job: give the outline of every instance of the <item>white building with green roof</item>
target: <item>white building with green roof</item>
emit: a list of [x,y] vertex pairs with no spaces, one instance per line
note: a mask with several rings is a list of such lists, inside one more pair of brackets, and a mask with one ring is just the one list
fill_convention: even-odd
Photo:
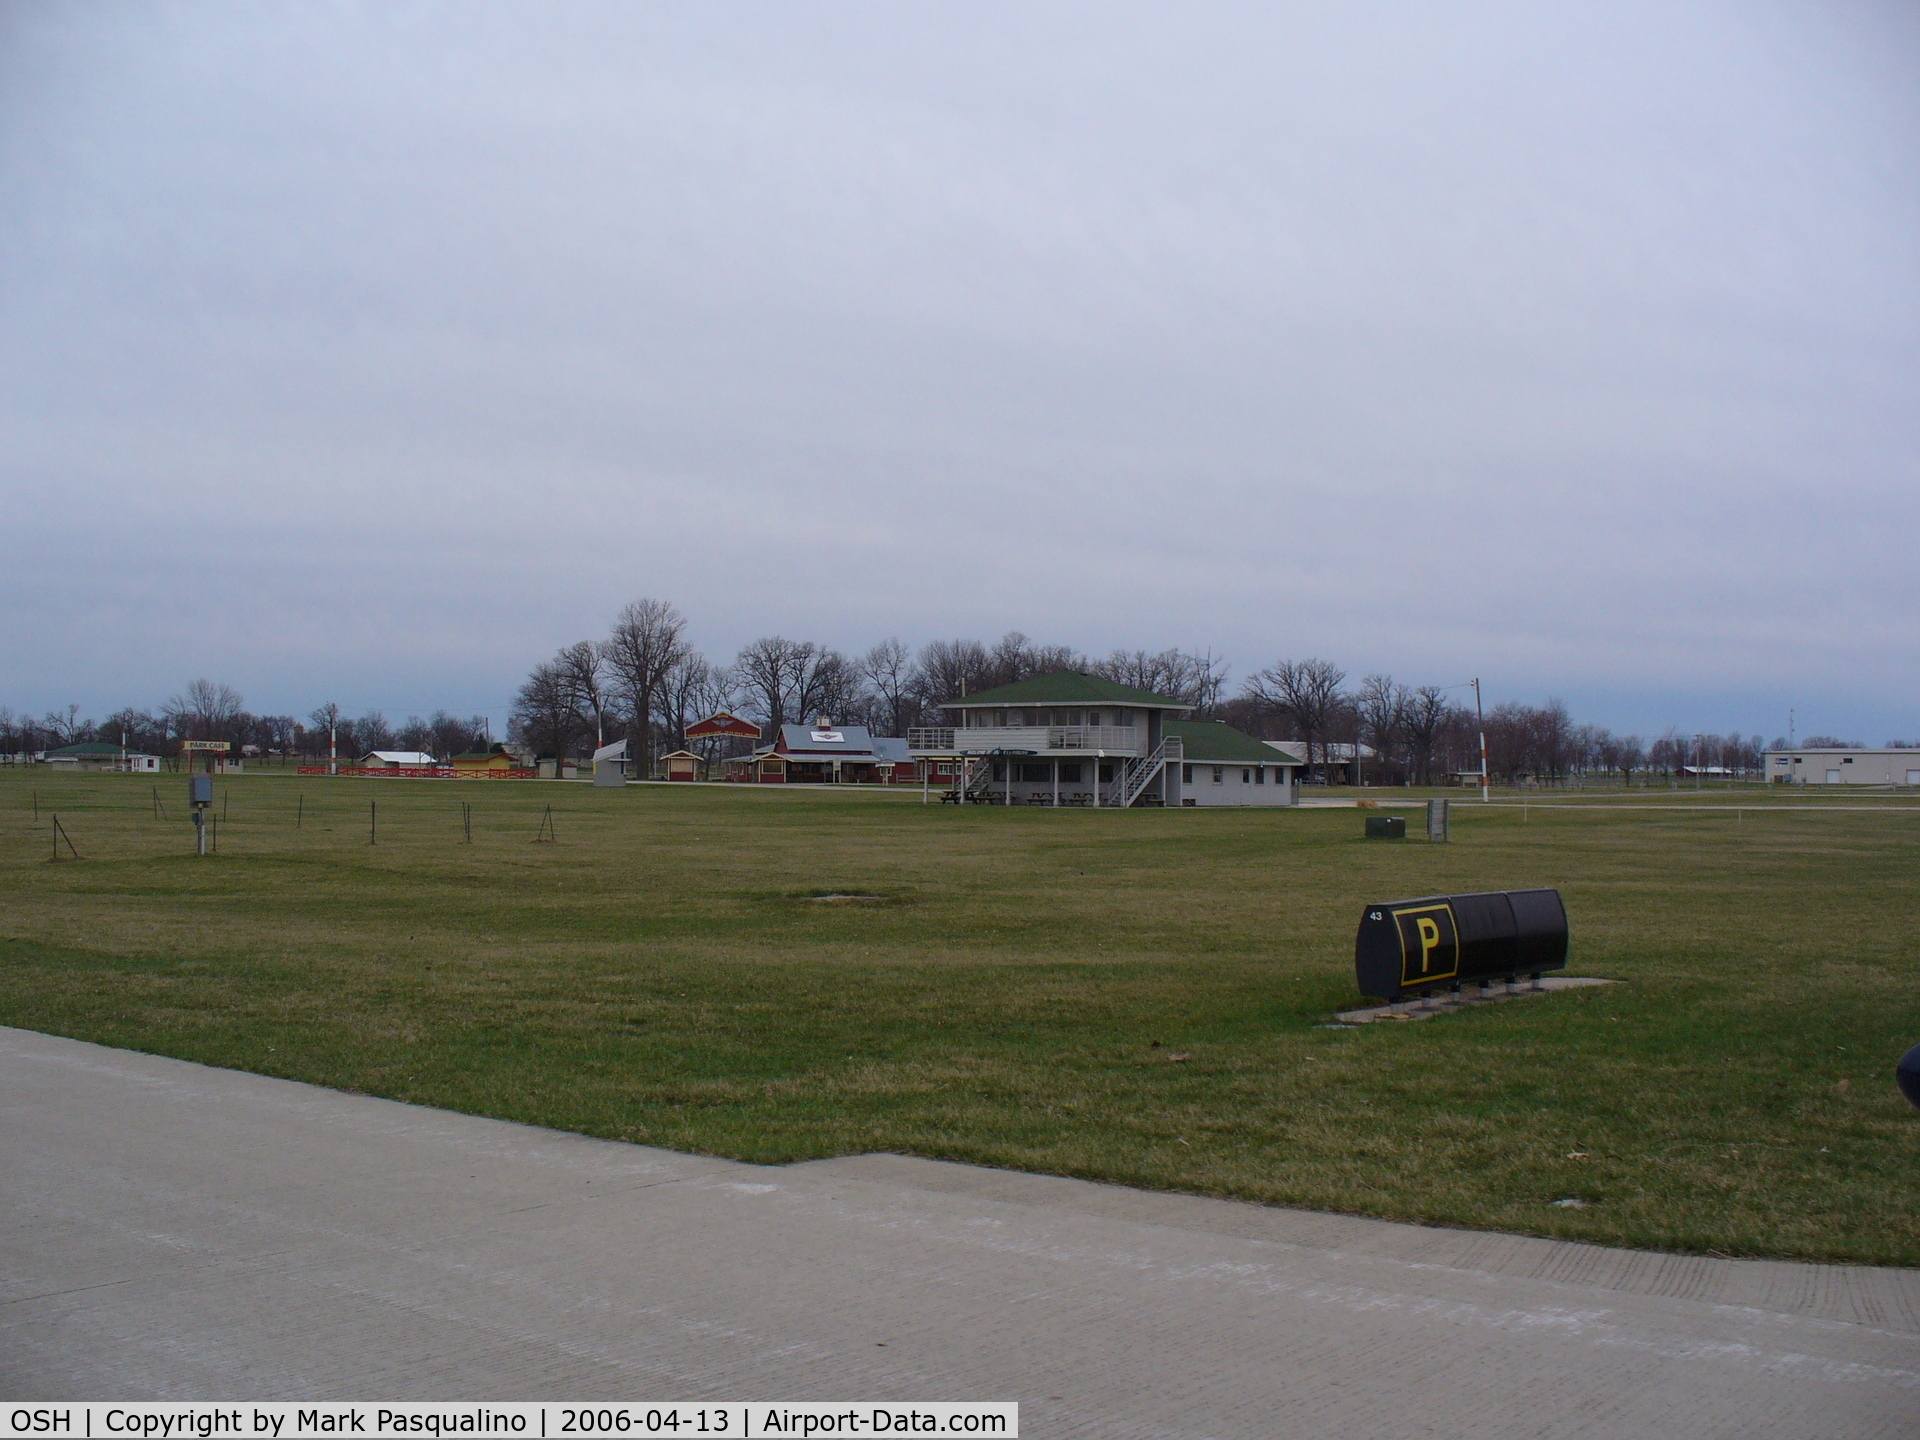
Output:
[[951,725],[913,728],[907,737],[910,752],[917,758],[961,760],[963,779],[949,797],[979,803],[1082,805],[1091,807],[1174,806],[1285,806],[1295,804],[1297,760],[1221,722],[1190,720],[1192,705],[1075,671],[1060,671],[943,703]]
[[46,752],[44,759],[55,767],[138,772],[158,772],[160,763],[157,757],[107,742],[79,742]]

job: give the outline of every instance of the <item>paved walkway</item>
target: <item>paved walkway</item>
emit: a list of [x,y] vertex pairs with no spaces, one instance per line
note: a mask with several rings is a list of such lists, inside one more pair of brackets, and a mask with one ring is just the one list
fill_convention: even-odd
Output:
[[1920,1275],[1899,1271],[1673,1257],[1269,1209],[880,1155],[767,1169],[477,1119],[0,1028],[0,1395],[8,1399],[1017,1399],[1025,1436],[1455,1437],[1903,1437],[1920,1436]]

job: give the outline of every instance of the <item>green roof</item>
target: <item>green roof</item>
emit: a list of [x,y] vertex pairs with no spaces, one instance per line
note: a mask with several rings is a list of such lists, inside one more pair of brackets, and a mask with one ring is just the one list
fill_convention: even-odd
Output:
[[1015,706],[1054,706],[1119,705],[1152,708],[1192,709],[1185,703],[1077,671],[1066,670],[1027,678],[1008,685],[943,702],[943,708]]
[[118,757],[121,752],[121,747],[115,743],[97,742],[79,742],[46,752],[49,758],[56,756],[77,757],[109,756]]
[[1280,751],[1222,722],[1200,720],[1164,721],[1163,733],[1181,738],[1185,748],[1184,761],[1191,763],[1302,763],[1296,755]]

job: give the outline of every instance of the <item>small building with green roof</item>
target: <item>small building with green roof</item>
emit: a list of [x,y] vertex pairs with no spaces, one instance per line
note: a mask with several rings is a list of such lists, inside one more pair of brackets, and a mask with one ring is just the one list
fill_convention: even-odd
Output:
[[49,764],[68,768],[144,772],[157,772],[160,764],[158,757],[107,742],[90,741],[75,743],[45,752],[44,758]]
[[907,746],[917,759],[953,758],[963,762],[961,780],[949,797],[957,800],[1098,807],[1233,805],[1285,806],[1295,803],[1295,758],[1220,722],[1191,720],[1192,705],[1077,671],[1060,671],[944,702],[951,725],[910,729]]

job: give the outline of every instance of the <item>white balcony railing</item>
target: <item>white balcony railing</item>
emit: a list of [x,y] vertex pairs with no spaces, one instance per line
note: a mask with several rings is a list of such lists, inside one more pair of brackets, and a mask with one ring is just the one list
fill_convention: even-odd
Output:
[[1094,726],[1007,726],[965,728],[911,727],[907,737],[910,751],[926,753],[987,753],[995,751],[1028,752],[1095,750],[1110,754],[1144,755],[1147,732],[1144,727]]

